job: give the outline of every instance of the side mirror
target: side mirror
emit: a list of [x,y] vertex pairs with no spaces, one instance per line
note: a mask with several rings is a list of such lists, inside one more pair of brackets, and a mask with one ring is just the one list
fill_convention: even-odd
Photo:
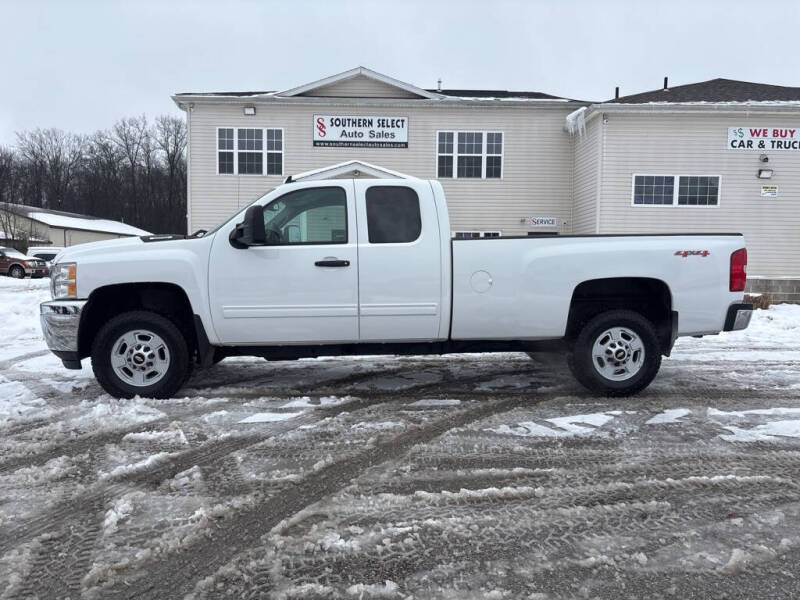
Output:
[[266,238],[264,222],[263,209],[260,205],[255,205],[246,210],[243,221],[235,226],[229,237],[230,242],[233,247],[240,249],[245,249],[250,246],[263,245],[266,243]]

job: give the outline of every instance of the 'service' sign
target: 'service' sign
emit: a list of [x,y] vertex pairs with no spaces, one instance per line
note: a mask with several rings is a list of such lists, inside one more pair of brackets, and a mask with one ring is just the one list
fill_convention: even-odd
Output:
[[382,148],[408,148],[408,118],[403,116],[328,115],[314,115],[313,145],[319,147],[359,147]]
[[743,126],[739,127],[728,127],[728,149],[737,150],[755,150],[759,151],[788,150],[800,151],[800,127],[793,128],[779,127],[764,127]]
[[532,216],[534,217],[529,217],[528,222],[529,226],[534,227],[558,227],[558,217],[536,216]]

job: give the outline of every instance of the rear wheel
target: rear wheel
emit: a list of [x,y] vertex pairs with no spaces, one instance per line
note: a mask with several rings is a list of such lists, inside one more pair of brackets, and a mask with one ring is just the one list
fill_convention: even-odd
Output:
[[23,279],[25,276],[25,272],[22,266],[17,265],[13,265],[9,270],[9,276],[19,279]]
[[647,387],[657,374],[661,363],[661,352],[657,336],[651,322],[640,314],[629,310],[613,310],[597,315],[582,327],[568,355],[568,362],[570,369],[577,380],[591,391],[608,396],[625,396],[635,394]]
[[179,390],[188,378],[191,371],[190,353],[184,336],[170,320],[158,314],[145,311],[133,311],[116,316],[103,326],[96,336],[92,348],[92,365],[95,376],[104,390],[116,397],[130,398],[136,395],[157,398],[169,398]]

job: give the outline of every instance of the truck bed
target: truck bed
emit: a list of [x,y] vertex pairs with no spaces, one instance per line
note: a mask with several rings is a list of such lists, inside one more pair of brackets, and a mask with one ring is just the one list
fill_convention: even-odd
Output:
[[451,339],[546,339],[562,337],[565,333],[571,298],[577,286],[583,282],[613,279],[629,280],[643,279],[663,282],[670,290],[672,310],[680,312],[678,335],[714,334],[723,329],[725,314],[720,308],[740,300],[741,294],[728,291],[730,255],[746,244],[739,233],[699,233],[692,234],[618,234],[483,238],[452,240],[452,306]]

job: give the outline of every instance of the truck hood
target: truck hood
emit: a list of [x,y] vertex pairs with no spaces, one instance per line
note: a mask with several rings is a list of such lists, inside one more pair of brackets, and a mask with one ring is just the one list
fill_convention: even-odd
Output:
[[85,243],[66,248],[57,254],[53,261],[54,264],[64,262],[77,262],[83,257],[92,256],[119,249],[137,246],[143,247],[145,245],[140,237],[127,237],[117,239]]
[[151,256],[153,251],[162,251],[168,248],[173,248],[195,243],[202,238],[187,238],[181,235],[150,235],[138,237],[129,237],[81,244],[63,249],[54,259],[53,263],[68,262],[78,262],[86,258],[123,252],[127,255],[133,252],[141,252]]

